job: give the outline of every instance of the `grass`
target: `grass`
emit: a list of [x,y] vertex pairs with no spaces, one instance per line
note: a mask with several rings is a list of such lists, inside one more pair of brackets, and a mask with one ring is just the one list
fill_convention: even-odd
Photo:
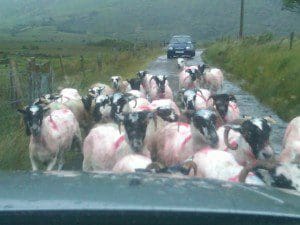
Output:
[[[140,45],[133,46],[130,42],[111,40],[105,40],[103,41],[88,44],[64,43],[53,43],[19,42],[4,41],[0,43],[0,59],[11,59],[16,62],[24,97],[23,105],[26,104],[27,80],[26,72],[27,60],[29,57],[36,56],[37,62],[41,62],[50,61],[55,74],[55,88],[62,87],[71,87],[78,88],[82,95],[86,94],[86,90],[91,84],[100,81],[108,84],[110,75],[120,74],[124,78],[133,77],[137,71],[145,68],[149,62],[156,58],[162,51],[159,45],[146,46]],[[29,139],[25,134],[21,118],[11,106],[9,102],[10,98],[9,77],[7,76],[10,70],[8,64],[0,64],[0,127],[0,169],[5,170],[26,170],[31,169],[28,154],[28,147]],[[97,68],[97,56],[101,55],[102,61],[102,71]],[[65,74],[62,73],[59,58],[61,54],[63,57],[63,62],[65,70]],[[83,56],[83,71],[80,56]]]
[[221,40],[208,45],[205,55],[205,59],[210,63],[220,66],[230,73],[228,78],[234,81],[241,83],[242,87],[256,96],[260,101],[269,106],[282,118],[287,121],[295,117],[300,115],[300,78],[299,74],[300,68],[300,39],[295,39],[292,50],[289,50],[289,43],[288,39],[274,40],[270,34],[254,37],[247,37],[242,41],[238,41],[229,39],[225,40]]

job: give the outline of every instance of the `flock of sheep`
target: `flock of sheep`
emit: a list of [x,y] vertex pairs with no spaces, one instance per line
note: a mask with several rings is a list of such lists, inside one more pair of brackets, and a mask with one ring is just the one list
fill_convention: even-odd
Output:
[[258,118],[246,117],[241,118],[236,98],[230,94],[216,94],[222,89],[223,75],[221,70],[203,65],[186,66],[184,59],[179,58],[177,62],[179,70],[179,92],[175,95],[168,83],[167,76],[150,74],[146,71],[139,71],[136,77],[126,81],[119,76],[111,76],[112,86],[101,83],[91,85],[86,96],[81,96],[77,90],[72,88],[62,89],[58,95],[47,94],[37,99],[31,104],[18,111],[22,114],[26,128],[26,133],[30,136],[29,155],[31,162],[32,170],[38,170],[40,164],[44,164],[47,170],[62,169],[64,162],[64,154],[67,150],[74,149],[81,151],[84,157],[82,167],[83,171],[101,171],[181,174],[183,176],[194,176],[204,178],[211,178],[260,185],[271,185],[277,187],[300,190],[300,117],[296,117],[288,125],[283,141],[283,149],[280,156],[275,156],[269,142],[271,124],[275,122],[271,117]]

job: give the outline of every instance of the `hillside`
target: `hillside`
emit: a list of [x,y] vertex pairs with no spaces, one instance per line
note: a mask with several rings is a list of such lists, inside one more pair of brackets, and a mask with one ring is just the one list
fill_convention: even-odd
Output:
[[[149,40],[166,40],[174,33],[188,33],[193,35],[195,39],[205,41],[214,39],[223,36],[236,36],[239,24],[239,14],[240,0],[234,0],[158,0],[154,1],[144,0],[61,0],[0,0],[0,39],[16,39],[42,41],[59,41],[70,40],[84,42],[98,40],[102,38],[107,38]],[[282,10],[282,0],[245,0],[245,34],[252,34],[270,32],[280,35],[285,35],[292,31],[300,32],[300,14]]]

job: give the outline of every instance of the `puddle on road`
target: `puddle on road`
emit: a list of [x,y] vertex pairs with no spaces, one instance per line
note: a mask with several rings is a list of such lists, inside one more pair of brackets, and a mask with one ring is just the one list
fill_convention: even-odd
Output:
[[[263,105],[252,95],[247,92],[243,91],[239,86],[225,79],[223,88],[219,93],[231,93],[235,95],[237,99],[241,114],[250,115],[256,117],[262,117],[271,115],[276,121],[276,124],[272,126],[272,131],[270,141],[276,153],[279,153],[281,150],[282,141],[287,123],[282,120],[269,108]],[[178,74],[180,71],[177,67],[177,59],[167,59],[166,55],[158,57],[154,62],[150,63],[147,70],[152,74],[157,74],[168,75],[168,79],[171,87],[176,97],[178,90]],[[197,51],[196,56],[192,59],[187,59],[187,65],[197,65],[203,62],[201,57],[202,51]],[[226,79],[226,73],[225,76]]]

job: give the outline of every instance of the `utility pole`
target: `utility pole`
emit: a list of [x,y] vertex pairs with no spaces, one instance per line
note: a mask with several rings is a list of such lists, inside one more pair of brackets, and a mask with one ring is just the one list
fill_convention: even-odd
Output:
[[241,4],[240,15],[240,26],[239,35],[239,39],[242,39],[243,37],[243,31],[244,15],[244,0],[241,0]]

